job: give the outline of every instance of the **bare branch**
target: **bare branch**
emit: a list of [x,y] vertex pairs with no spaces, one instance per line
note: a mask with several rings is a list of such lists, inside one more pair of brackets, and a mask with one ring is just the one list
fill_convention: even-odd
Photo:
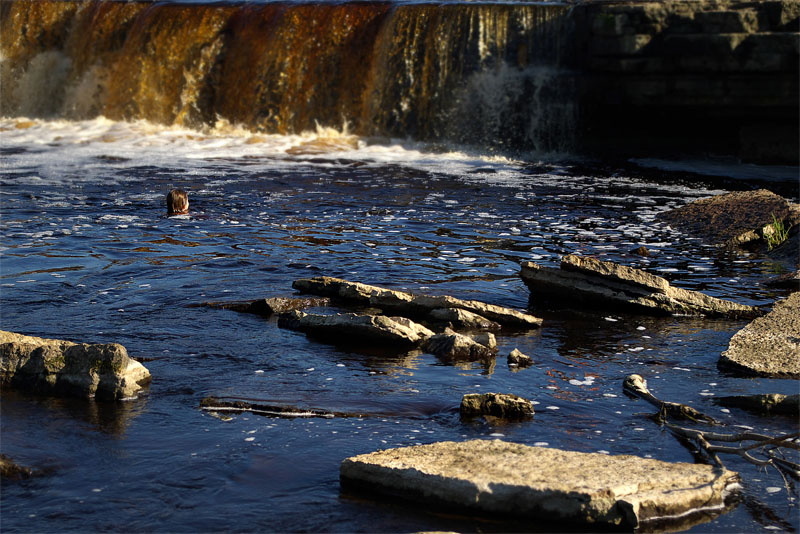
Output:
[[[713,419],[686,405],[663,401],[654,396],[647,388],[646,382],[639,374],[627,376],[622,386],[626,392],[644,399],[658,407],[658,413],[652,418],[666,427],[679,439],[694,442],[706,457],[719,466],[723,466],[718,454],[734,454],[752,464],[762,467],[774,467],[783,480],[788,493],[791,489],[787,476],[800,481],[800,464],[784,458],[782,449],[800,450],[800,433],[772,436],[749,432],[744,432],[729,434],[683,427],[669,422],[668,418],[688,419],[695,422],[711,424],[721,424]],[[765,458],[758,458],[752,454],[758,449]],[[721,445],[717,443],[727,443],[739,445]]]
[[697,422],[703,422],[711,424],[719,424],[716,420],[687,405],[671,402],[663,401],[654,396],[648,389],[646,381],[639,375],[633,374],[626,377],[622,388],[629,393],[640,397],[655,405],[666,415],[681,419],[686,419]]

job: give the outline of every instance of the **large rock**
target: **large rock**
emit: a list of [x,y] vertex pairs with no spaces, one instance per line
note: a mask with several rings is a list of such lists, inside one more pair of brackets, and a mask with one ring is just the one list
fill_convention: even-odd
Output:
[[419,345],[426,339],[434,335],[432,331],[423,326],[403,317],[390,317],[379,315],[344,313],[332,315],[309,314],[297,310],[293,310],[279,316],[278,326],[296,330],[349,344],[366,342],[397,346],[404,348],[414,347]]
[[732,488],[738,478],[737,473],[707,465],[665,462],[633,456],[575,452],[496,441],[475,440],[461,443],[449,442],[380,451],[345,459],[339,468],[342,485],[419,501],[430,506],[442,504],[475,512],[529,518],[533,521],[573,522],[592,529],[610,526],[637,528],[644,521],[690,513],[694,510],[722,505],[727,491]]
[[507,362],[509,366],[524,367],[528,367],[532,365],[533,361],[531,357],[523,353],[515,348],[509,354],[507,358]]
[[522,264],[520,275],[535,299],[541,296],[554,301],[577,303],[585,302],[603,308],[613,308],[654,315],[681,314],[734,318],[752,318],[760,315],[760,311],[755,307],[740,304],[716,298],[697,292],[671,286],[667,280],[641,270],[587,257],[568,255],[562,259],[560,269],[543,267],[531,262]]
[[488,337],[481,342],[470,336],[457,333],[448,329],[443,333],[434,335],[425,340],[423,347],[426,351],[437,356],[446,361],[451,362],[466,361],[470,362],[479,361],[485,363],[490,363],[494,361],[497,352],[496,343],[494,336]]
[[460,415],[465,418],[471,418],[483,416],[489,416],[501,419],[523,419],[532,417],[534,413],[533,403],[529,400],[513,394],[488,393],[484,394],[467,394],[463,396],[460,408]]
[[435,296],[417,295],[330,277],[317,277],[310,279],[301,279],[294,282],[292,287],[302,292],[349,300],[364,305],[375,307],[390,313],[412,317],[424,317],[434,312],[434,319],[437,314],[442,314],[441,309],[458,309],[467,311],[504,326],[523,328],[535,328],[541,325],[541,319],[519,311],[495,305],[469,300],[463,300],[448,296]]
[[[791,203],[784,198],[765,189],[755,191],[735,192],[697,200],[686,205],[657,215],[657,219],[667,223],[710,244],[719,245],[744,245],[762,240],[772,231],[773,215],[788,228],[800,223],[800,206]],[[799,253],[795,246],[795,257]]]
[[728,349],[721,354],[719,366],[751,374],[790,378],[800,378],[800,292],[795,292],[785,299],[778,302],[770,313],[753,321],[731,338]]
[[44,393],[94,397],[98,399],[123,399],[135,397],[150,378],[150,373],[142,364],[128,357],[125,347],[119,344],[79,344],[68,341],[38,338],[0,330],[0,380],[2,385]]

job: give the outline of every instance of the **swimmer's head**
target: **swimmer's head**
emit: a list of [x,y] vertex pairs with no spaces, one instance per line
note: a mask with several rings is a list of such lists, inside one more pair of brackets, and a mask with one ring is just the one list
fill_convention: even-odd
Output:
[[166,203],[168,214],[172,215],[188,213],[189,209],[188,193],[181,189],[174,189],[168,192],[166,199]]

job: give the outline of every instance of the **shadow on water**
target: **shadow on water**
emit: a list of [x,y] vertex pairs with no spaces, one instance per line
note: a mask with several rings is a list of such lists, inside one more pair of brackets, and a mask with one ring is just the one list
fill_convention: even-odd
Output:
[[39,396],[20,391],[11,390],[4,388],[2,394],[2,410],[4,416],[12,418],[34,417],[33,413],[45,414],[48,419],[58,420],[62,418],[87,425],[86,428],[112,436],[122,438],[136,418],[147,410],[148,389],[143,390],[138,399],[123,401],[98,401],[91,399]]
[[423,524],[430,525],[427,530],[435,529],[437,524],[441,524],[444,531],[455,531],[496,533],[522,532],[529,533],[627,532],[648,533],[679,532],[708,523],[737,506],[739,502],[734,498],[728,499],[724,507],[720,507],[713,510],[697,510],[680,517],[654,519],[642,523],[634,530],[629,527],[593,525],[588,530],[585,525],[576,524],[553,518],[552,512],[544,511],[533,520],[488,513],[479,515],[471,514],[467,510],[436,501],[429,496],[425,496],[426,509],[421,509],[418,504],[406,499],[406,495],[399,491],[395,494],[376,497],[369,489],[348,484],[342,487],[340,498],[347,503],[352,503],[363,509],[378,508],[383,513],[401,514],[410,521],[419,521]]

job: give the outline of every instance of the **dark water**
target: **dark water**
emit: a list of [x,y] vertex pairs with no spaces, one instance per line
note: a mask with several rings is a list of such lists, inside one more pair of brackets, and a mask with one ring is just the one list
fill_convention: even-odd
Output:
[[[517,274],[520,262],[532,260],[553,266],[564,253],[593,254],[660,273],[680,285],[747,304],[766,304],[784,295],[760,284],[780,267],[758,256],[716,250],[653,221],[658,212],[729,187],[693,177],[639,170],[522,163],[376,147],[316,156],[264,150],[265,156],[215,150],[213,138],[169,148],[165,135],[129,141],[121,125],[103,126],[123,140],[104,142],[66,126],[52,122],[29,139],[6,136],[0,185],[2,254],[0,277],[2,328],[37,336],[93,342],[120,342],[153,373],[152,385],[136,401],[108,403],[35,397],[3,390],[1,452],[43,473],[22,483],[3,483],[0,520],[3,532],[121,531],[130,532],[307,531],[366,532],[551,530],[552,525],[469,518],[341,493],[337,470],[343,458],[379,449],[445,440],[500,439],[583,451],[641,455],[669,461],[693,461],[692,453],[647,418],[652,406],[621,393],[622,378],[633,372],[643,375],[659,398],[687,403],[728,423],[730,432],[747,426],[764,433],[797,431],[797,421],[783,417],[762,418],[734,409],[723,413],[714,396],[768,392],[797,392],[795,381],[737,378],[717,371],[716,360],[743,322],[557,311],[533,303]],[[292,280],[324,274],[419,293],[446,294],[524,309],[531,307],[546,319],[541,330],[497,337],[501,352],[494,367],[447,365],[426,353],[393,354],[331,346],[278,327],[275,320],[190,305],[202,302],[291,295]],[[773,470],[764,471],[733,457],[725,465],[742,473],[744,500],[728,513],[690,529],[696,532],[796,531],[800,525],[795,498]],[[241,397],[272,403],[366,414],[364,418],[280,419],[241,414],[225,422],[198,409],[207,395]],[[532,421],[499,426],[459,420],[458,406],[464,393],[511,392],[537,401]],[[191,215],[166,218],[162,198],[173,185],[189,189]],[[533,357],[535,365],[515,373],[506,366],[505,357],[514,347]],[[640,244],[654,252],[649,260],[628,253]]]

